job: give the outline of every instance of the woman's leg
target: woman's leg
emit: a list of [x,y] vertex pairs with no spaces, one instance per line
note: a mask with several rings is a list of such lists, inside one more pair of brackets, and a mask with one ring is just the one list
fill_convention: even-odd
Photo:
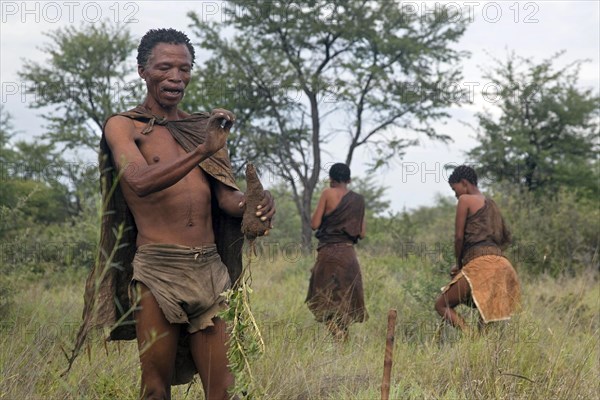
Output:
[[471,294],[471,288],[466,278],[463,277],[449,287],[447,291],[440,295],[436,301],[435,306],[436,311],[448,322],[453,326],[459,328],[464,332],[468,331],[467,327],[463,318],[458,315],[453,309],[460,304],[466,303],[470,300]]

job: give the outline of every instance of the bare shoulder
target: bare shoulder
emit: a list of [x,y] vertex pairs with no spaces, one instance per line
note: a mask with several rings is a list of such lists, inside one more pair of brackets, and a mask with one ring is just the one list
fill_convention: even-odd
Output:
[[480,196],[471,194],[464,194],[460,196],[459,201],[465,204],[472,204],[475,202],[477,202]]
[[116,115],[107,120],[104,129],[104,133],[108,141],[112,142],[116,140],[121,140],[126,137],[131,138],[135,134],[136,130],[136,126],[131,119],[123,116]]
[[470,195],[466,194],[459,197],[458,207],[463,207],[468,209],[469,216],[470,215],[476,212],[485,205],[485,197],[478,195]]
[[325,198],[323,199],[330,198],[333,194],[333,190],[330,188],[325,188],[322,192],[321,194],[321,198]]

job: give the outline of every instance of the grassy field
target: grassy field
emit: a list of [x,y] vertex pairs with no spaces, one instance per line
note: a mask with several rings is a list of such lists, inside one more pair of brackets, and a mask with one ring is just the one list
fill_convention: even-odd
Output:
[[[321,325],[315,323],[304,303],[313,257],[261,257],[253,267],[253,308],[266,344],[266,352],[254,366],[258,386],[266,399],[380,399],[387,312],[391,307],[398,310],[391,388],[391,399],[597,399],[600,392],[599,339],[600,286],[597,269],[571,277],[558,278],[522,276],[523,310],[512,322],[496,324],[484,337],[468,338],[441,324],[433,309],[433,301],[446,279],[445,271],[426,260],[367,254],[359,249],[370,319],[365,323],[351,326],[349,343],[341,345],[332,342]],[[100,338],[93,340],[88,353],[81,355],[68,376],[60,377],[67,364],[63,351],[71,349],[81,316],[84,273],[62,272],[35,279],[11,276],[11,302],[3,308],[0,336],[0,399],[16,400],[53,399],[137,399],[140,374],[136,344],[132,342],[104,344]],[[174,388],[173,399],[203,399],[200,382]],[[461,306],[460,311],[473,322],[477,319],[473,311]]]

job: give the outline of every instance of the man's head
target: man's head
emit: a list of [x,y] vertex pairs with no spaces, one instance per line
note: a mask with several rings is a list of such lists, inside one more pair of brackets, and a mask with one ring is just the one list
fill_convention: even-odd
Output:
[[157,112],[156,106],[164,110],[175,109],[183,98],[185,89],[191,78],[191,71],[194,60],[194,49],[186,35],[173,29],[157,29],[148,31],[144,36],[138,48],[138,74],[145,80],[148,93],[145,105]]
[[329,176],[331,180],[336,182],[343,183],[349,183],[351,179],[350,177],[351,173],[349,168],[346,164],[340,163],[336,163],[330,168],[329,172]]
[[145,67],[155,46],[161,43],[180,45],[185,45],[190,53],[192,67],[195,60],[195,51],[188,37],[183,33],[174,29],[171,28],[167,29],[151,29],[143,36],[138,47],[137,62],[139,67]]

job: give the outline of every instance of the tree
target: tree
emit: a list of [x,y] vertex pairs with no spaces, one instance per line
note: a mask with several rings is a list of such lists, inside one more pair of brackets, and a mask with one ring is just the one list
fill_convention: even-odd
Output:
[[[14,136],[14,127],[11,120],[11,115],[2,107],[0,107],[0,166],[2,166],[2,172],[6,164],[15,160],[15,151],[11,148],[10,143],[11,138]],[[5,177],[2,175],[2,179]]]
[[490,99],[498,99],[496,105],[500,112],[499,118],[495,119],[489,111],[477,114],[480,130],[478,137],[481,144],[468,153],[477,165],[480,172],[493,182],[507,181],[518,185],[527,191],[548,194],[563,186],[587,192],[596,198],[600,194],[598,184],[600,176],[598,170],[599,133],[598,128],[599,111],[598,106],[599,97],[589,89],[581,88],[577,85],[579,70],[583,61],[575,61],[560,69],[553,67],[553,63],[563,52],[537,64],[530,60],[510,54],[505,62],[494,60],[498,67],[485,75],[497,93],[486,95]]
[[450,139],[432,129],[431,122],[447,117],[443,109],[457,99],[443,92],[461,77],[456,65],[464,54],[450,48],[463,34],[467,24],[443,8],[438,13],[418,16],[393,3],[361,0],[325,1],[318,0],[263,2],[235,0],[227,3],[223,22],[210,22],[193,12],[189,14],[201,46],[211,52],[208,61],[199,67],[186,100],[188,108],[228,107],[236,113],[238,123],[230,142],[235,144],[231,159],[235,162],[246,156],[268,163],[273,173],[287,182],[302,220],[302,239],[305,247],[310,247],[311,233],[310,224],[311,200],[322,169],[323,143],[333,142],[347,149],[345,162],[351,165],[357,148],[370,148],[373,156],[372,168],[377,168],[402,155],[406,147],[416,142],[404,133],[410,130],[443,140]]
[[53,143],[60,143],[69,148],[78,148],[83,146],[98,152],[99,134],[106,118],[115,112],[130,108],[132,101],[139,100],[138,94],[142,84],[129,82],[128,77],[135,71],[134,64],[126,62],[137,46],[128,29],[105,22],[97,24],[89,24],[80,28],[69,27],[51,32],[46,35],[52,40],[41,49],[50,56],[48,62],[40,63],[26,60],[20,77],[29,83],[28,88],[33,97],[30,107],[40,109],[50,106],[57,111],[44,112],[41,116],[49,122],[46,137]]
[[40,224],[44,225],[65,221],[73,209],[68,189],[61,181],[64,176],[61,169],[52,168],[57,163],[61,163],[60,154],[56,153],[52,144],[28,143],[21,141],[12,144],[10,140],[16,133],[12,123],[10,114],[1,108],[0,113],[0,177],[2,189],[0,193],[0,238],[4,239],[8,236]]

